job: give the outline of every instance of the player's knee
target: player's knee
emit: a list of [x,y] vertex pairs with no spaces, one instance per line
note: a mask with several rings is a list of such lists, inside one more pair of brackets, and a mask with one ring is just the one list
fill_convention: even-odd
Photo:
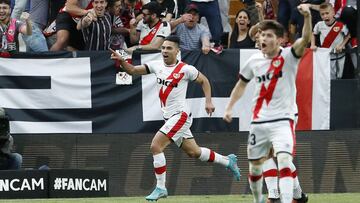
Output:
[[250,161],[249,164],[249,174],[253,176],[256,175],[254,176],[258,176],[262,174],[262,163],[259,161]]
[[162,152],[161,148],[158,144],[152,143],[151,142],[150,149],[150,150],[153,154],[160,153]]
[[279,169],[286,168],[290,168],[292,161],[292,156],[290,154],[286,153],[278,153],[277,156],[277,158]]
[[200,154],[198,151],[194,150],[187,150],[186,153],[190,158],[197,158],[201,155]]

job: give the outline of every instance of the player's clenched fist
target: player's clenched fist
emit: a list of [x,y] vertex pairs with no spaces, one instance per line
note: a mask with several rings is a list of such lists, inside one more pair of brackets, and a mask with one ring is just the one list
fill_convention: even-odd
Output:
[[302,4],[297,7],[297,8],[300,13],[304,16],[307,16],[311,14],[310,11],[310,4]]
[[231,110],[227,110],[226,108],[223,118],[223,120],[229,123],[232,122],[232,111]]

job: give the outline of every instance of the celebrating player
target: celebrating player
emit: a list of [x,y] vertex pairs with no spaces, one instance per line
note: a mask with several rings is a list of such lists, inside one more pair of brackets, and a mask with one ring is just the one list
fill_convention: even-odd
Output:
[[153,155],[153,163],[157,182],[156,187],[152,193],[146,197],[146,200],[152,201],[167,197],[168,193],[165,185],[166,175],[166,160],[163,151],[172,141],[192,158],[197,158],[203,161],[218,163],[224,166],[231,171],[238,181],[240,178],[240,171],[237,165],[237,157],[233,154],[226,156],[221,155],[207,148],[198,146],[190,130],[192,122],[191,112],[186,104],[186,94],[189,81],[194,81],[202,86],[205,97],[205,109],[209,116],[214,112],[215,108],[211,100],[211,87],[207,78],[193,66],[189,65],[177,60],[177,56],[179,52],[179,38],[175,36],[168,36],[161,46],[162,60],[152,61],[143,65],[134,66],[126,62],[120,54],[112,50],[111,58],[120,61],[121,66],[130,74],[142,75],[153,73],[157,76],[157,84],[163,115],[165,119],[165,123],[155,135],[152,141],[150,149]]
[[240,70],[240,79],[237,83],[232,91],[223,119],[230,123],[232,119],[232,110],[235,103],[240,99],[243,94],[247,84],[251,79],[255,79],[254,105],[248,143],[249,175],[249,183],[256,203],[264,202],[264,198],[262,194],[262,186],[263,182],[262,171],[262,165],[268,154],[272,146],[277,157],[280,176],[279,184],[281,201],[284,203],[291,203],[293,199],[293,180],[291,172],[292,154],[295,147],[294,132],[294,125],[295,115],[297,111],[296,102],[296,90],[295,81],[299,59],[304,53],[305,49],[311,38],[311,15],[308,5],[301,5],[297,7],[299,11],[304,17],[304,22],[302,38],[300,38],[290,47],[282,49],[280,45],[283,39],[284,29],[278,22],[270,20],[262,21],[259,26],[261,32],[259,37],[261,53],[253,55]]

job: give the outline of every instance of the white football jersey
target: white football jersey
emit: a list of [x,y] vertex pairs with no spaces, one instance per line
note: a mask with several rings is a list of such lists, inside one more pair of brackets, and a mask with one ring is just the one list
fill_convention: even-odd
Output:
[[155,26],[151,28],[150,28],[148,24],[144,24],[143,20],[141,20],[138,24],[136,29],[139,33],[140,31],[140,38],[139,42],[143,40],[150,32],[157,32],[152,34],[154,34],[154,36],[151,41],[150,44],[157,38],[155,37],[160,37],[164,38],[168,37],[171,33],[171,28],[169,23],[167,22],[160,22],[161,24],[158,30],[155,30]]
[[314,26],[313,33],[316,35],[320,35],[320,43],[323,44],[325,38],[332,29],[336,31],[336,32],[340,32],[336,37],[332,44],[331,44],[330,48],[333,49],[338,45],[341,44],[345,37],[348,33],[349,32],[347,27],[345,26],[347,25],[343,25],[342,29],[340,31],[339,27],[335,26],[336,22],[336,20],[332,26],[330,26],[326,25],[324,21],[320,21]]
[[180,61],[173,66],[166,66],[162,60],[157,61],[152,61],[145,64],[148,69],[148,73],[154,73],[157,78],[157,88],[159,92],[159,96],[164,118],[167,119],[176,114],[183,112],[190,114],[190,110],[186,104],[186,94],[189,81],[193,81],[197,79],[199,72],[195,67],[184,63]]
[[296,96],[296,85],[295,83],[298,66],[299,58],[295,57],[291,47],[281,49],[281,54],[273,59],[266,59],[261,52],[253,55],[245,63],[244,67],[240,67],[240,74],[242,79],[246,81],[255,80],[255,89],[253,99],[252,118],[252,122],[263,122],[281,119],[290,119],[295,120],[295,114],[297,113]]

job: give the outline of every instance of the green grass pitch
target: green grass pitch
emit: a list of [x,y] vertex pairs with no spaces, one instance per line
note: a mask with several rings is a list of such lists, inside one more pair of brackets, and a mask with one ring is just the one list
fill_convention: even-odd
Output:
[[[157,203],[252,203],[252,195],[207,195],[195,196],[170,196],[167,198],[158,200]],[[147,201],[142,197],[110,197],[108,198],[79,198],[57,199],[28,199],[6,200],[0,200],[0,202],[13,203],[48,203],[68,203],[72,202],[79,203],[146,203]],[[327,202],[336,203],[360,203],[360,193],[337,193],[335,194],[309,194],[309,203],[323,203]]]

